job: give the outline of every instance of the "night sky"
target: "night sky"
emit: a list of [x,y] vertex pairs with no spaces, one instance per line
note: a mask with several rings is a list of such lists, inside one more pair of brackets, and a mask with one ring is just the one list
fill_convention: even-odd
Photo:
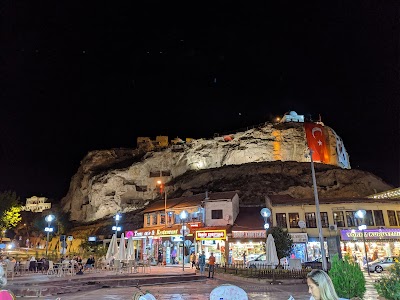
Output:
[[137,136],[169,135],[170,139],[177,137],[205,138],[265,122],[290,110],[318,119],[319,114],[326,125],[332,127],[343,140],[353,168],[370,171],[395,187],[400,186],[399,137],[400,132],[399,85],[400,10],[398,1],[255,1],[251,3],[239,1],[115,1],[104,3],[93,1],[5,1],[0,6],[0,190],[15,190],[22,200],[33,195],[59,200],[67,193],[70,181],[88,151],[123,147],[135,148]]

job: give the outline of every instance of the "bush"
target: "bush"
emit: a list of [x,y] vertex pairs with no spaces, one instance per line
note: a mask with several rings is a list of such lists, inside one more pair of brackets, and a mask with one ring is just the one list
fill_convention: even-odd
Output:
[[340,260],[337,254],[333,256],[329,273],[336,291],[339,297],[351,299],[350,298],[358,297],[362,299],[366,291],[366,281],[363,273],[358,264],[351,260],[351,258],[347,256],[342,260]]
[[396,262],[392,267],[388,269],[389,274],[386,275],[382,277],[377,281],[374,285],[379,295],[380,296],[385,298],[388,300],[400,300],[400,262]]

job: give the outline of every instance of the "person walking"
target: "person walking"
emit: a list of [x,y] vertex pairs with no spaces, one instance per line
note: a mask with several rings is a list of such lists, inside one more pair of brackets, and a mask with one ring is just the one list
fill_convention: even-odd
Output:
[[208,278],[212,278],[214,277],[215,267],[215,258],[212,251],[211,254],[209,258],[208,259],[209,268],[208,273]]
[[206,260],[205,252],[203,249],[202,252],[199,256],[198,262],[199,262],[200,275],[204,275]]
[[194,252],[192,252],[190,256],[191,266],[191,268],[194,268],[196,264],[196,256]]
[[311,295],[310,300],[349,300],[347,299],[338,297],[334,287],[332,281],[329,276],[325,271],[319,269],[315,269],[307,274],[307,284],[309,289],[308,291]]

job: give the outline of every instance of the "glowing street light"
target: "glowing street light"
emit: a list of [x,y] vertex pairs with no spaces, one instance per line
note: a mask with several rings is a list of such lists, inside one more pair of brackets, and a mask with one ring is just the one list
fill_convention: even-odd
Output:
[[[270,226],[268,222],[268,218],[270,217],[271,213],[271,211],[267,208],[262,208],[260,212],[260,213],[264,219],[264,228],[266,231],[266,241],[267,239],[267,232]],[[267,240],[265,243],[265,249],[267,252]]]
[[49,239],[49,236],[50,232],[53,232],[53,228],[51,226],[51,222],[56,219],[54,215],[48,215],[45,218],[46,223],[47,221],[47,227],[45,227],[45,231],[47,234],[46,251],[46,258],[48,254]]
[[165,227],[167,227],[168,223],[167,206],[167,194],[165,186],[165,184],[163,184],[161,180],[158,180],[157,183],[160,187],[160,189],[161,195],[164,190],[164,206],[165,222]]
[[114,216],[116,223],[116,225],[112,227],[112,230],[116,231],[115,232],[116,239],[117,239],[118,231],[121,231],[121,226],[118,226],[120,220],[122,216],[118,213]]
[[[368,227],[364,224],[361,225],[357,228],[362,231],[363,240],[364,246],[365,256],[368,273],[369,276],[370,274],[369,265],[368,260],[366,244],[365,236],[365,232],[364,232],[367,228]],[[360,220],[361,219],[364,223],[364,219],[366,215],[366,211],[364,210],[359,210],[355,212],[355,217]]]
[[185,249],[185,232],[186,228],[185,225],[185,220],[186,220],[188,216],[188,212],[186,210],[182,210],[179,215],[181,220],[182,220],[182,228],[181,232],[183,237],[182,257],[182,269],[184,272],[184,267],[185,261],[184,263]]

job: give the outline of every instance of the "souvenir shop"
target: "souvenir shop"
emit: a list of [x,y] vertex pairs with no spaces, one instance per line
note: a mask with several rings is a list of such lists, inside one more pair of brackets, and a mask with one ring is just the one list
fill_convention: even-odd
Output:
[[245,257],[247,261],[253,259],[264,253],[265,253],[266,231],[264,230],[250,230],[246,231],[232,231],[232,236],[229,240],[229,247],[228,264],[243,263]]
[[227,252],[226,244],[227,236],[226,229],[201,229],[195,231],[195,237],[197,244],[197,253],[204,250],[207,259],[212,251],[216,259],[216,264],[225,264],[226,260],[226,250]]
[[[395,229],[383,228],[381,229],[368,229],[363,231],[354,229],[352,230],[341,230],[341,247],[342,255],[349,255],[362,265],[365,257],[365,249],[369,261],[386,256],[400,256],[400,229]],[[365,239],[365,248],[364,245],[364,237]]]

